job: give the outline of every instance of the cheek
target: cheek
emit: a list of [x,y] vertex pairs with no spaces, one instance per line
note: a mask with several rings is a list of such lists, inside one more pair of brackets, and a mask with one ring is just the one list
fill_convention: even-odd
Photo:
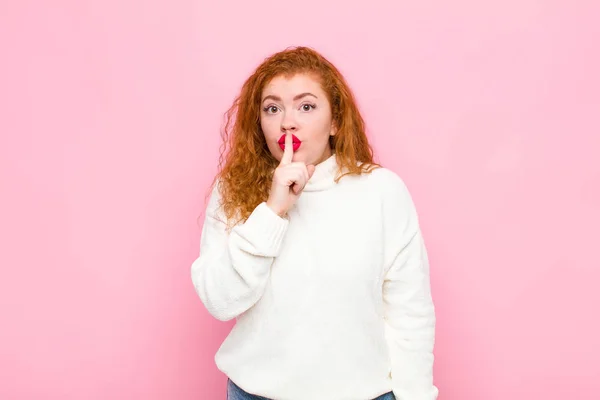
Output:
[[279,131],[279,126],[275,120],[275,118],[261,118],[261,123],[260,121],[261,128],[267,140],[272,139],[276,136]]
[[331,119],[326,115],[323,116],[320,116],[319,118],[312,122],[313,131],[315,135],[321,136],[327,134],[328,136],[331,129]]

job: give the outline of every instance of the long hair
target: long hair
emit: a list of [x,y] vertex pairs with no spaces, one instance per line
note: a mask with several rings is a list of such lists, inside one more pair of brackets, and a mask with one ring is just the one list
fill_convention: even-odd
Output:
[[337,129],[336,135],[330,137],[330,145],[337,158],[339,171],[346,171],[335,178],[337,183],[345,174],[356,175],[370,172],[379,165],[373,162],[373,151],[367,139],[364,121],[359,111],[354,97],[343,76],[333,64],[313,49],[306,47],[290,47],[265,59],[245,82],[240,92],[225,115],[226,122],[221,133],[222,143],[219,161],[219,171],[212,182],[211,191],[218,182],[221,196],[221,203],[226,219],[234,224],[246,220],[258,204],[267,200],[272,181],[272,175],[278,163],[269,150],[260,123],[260,107],[263,88],[272,79],[278,76],[290,77],[298,73],[310,74],[318,79],[331,105],[332,119]]

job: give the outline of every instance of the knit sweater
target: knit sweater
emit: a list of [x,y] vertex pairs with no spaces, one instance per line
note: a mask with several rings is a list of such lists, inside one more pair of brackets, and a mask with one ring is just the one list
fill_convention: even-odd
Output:
[[196,291],[209,313],[219,320],[237,319],[234,326],[215,356],[216,367],[247,392],[277,400],[368,400],[392,390],[397,400],[436,400],[439,391],[433,382],[435,315],[430,289],[428,258],[413,201],[402,179],[389,169],[379,168],[359,176],[347,175],[334,182],[338,166],[335,154],[319,164],[295,205],[283,219],[263,202],[256,207],[246,221],[238,224],[228,233],[225,229],[225,218],[219,206],[220,196],[216,184],[208,204],[200,241],[200,254],[191,267],[192,281]]

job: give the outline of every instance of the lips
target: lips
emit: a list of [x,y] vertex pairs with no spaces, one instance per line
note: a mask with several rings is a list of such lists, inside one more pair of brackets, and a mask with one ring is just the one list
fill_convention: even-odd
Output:
[[[299,138],[292,134],[293,147],[293,151],[297,151],[300,146],[302,142]],[[286,134],[282,135],[278,141],[279,147],[283,150],[285,150],[285,138]]]

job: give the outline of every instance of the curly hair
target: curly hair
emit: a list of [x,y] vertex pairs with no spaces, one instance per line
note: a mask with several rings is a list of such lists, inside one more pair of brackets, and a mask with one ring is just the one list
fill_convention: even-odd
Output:
[[228,224],[245,221],[256,207],[268,198],[273,172],[279,163],[269,150],[260,123],[260,107],[262,91],[266,84],[278,76],[290,77],[299,73],[309,74],[318,79],[331,105],[332,119],[337,129],[336,135],[330,137],[330,145],[338,163],[339,170],[345,172],[336,176],[336,183],[345,175],[358,175],[369,172],[381,166],[373,162],[373,151],[367,139],[365,131],[365,123],[357,107],[354,96],[342,75],[334,65],[316,51],[308,47],[301,46],[288,48],[265,59],[243,85],[241,91],[225,115],[226,122],[221,133],[222,143],[219,161],[219,171],[212,182],[211,189],[217,184],[221,195],[221,202]]

